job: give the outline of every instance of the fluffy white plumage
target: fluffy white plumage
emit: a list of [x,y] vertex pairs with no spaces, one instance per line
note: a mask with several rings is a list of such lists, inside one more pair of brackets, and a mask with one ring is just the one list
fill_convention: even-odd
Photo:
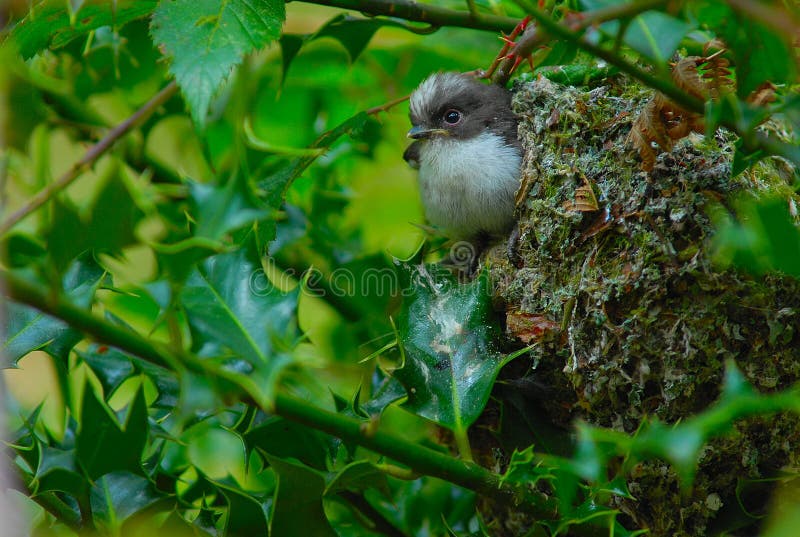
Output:
[[420,147],[419,180],[426,217],[432,224],[445,228],[454,238],[470,238],[478,230],[494,234],[504,233],[513,223],[515,195],[520,183],[519,176],[521,157],[518,149],[507,145],[502,137],[487,130],[472,138],[464,140],[447,137],[433,137]]

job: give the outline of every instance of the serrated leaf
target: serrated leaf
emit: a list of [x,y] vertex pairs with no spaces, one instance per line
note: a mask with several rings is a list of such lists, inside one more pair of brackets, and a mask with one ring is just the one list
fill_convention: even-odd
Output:
[[193,181],[189,183],[190,196],[194,206],[195,220],[197,224],[195,236],[204,237],[215,240],[220,239],[227,233],[266,219],[270,217],[272,211],[259,200],[248,183],[244,174],[239,173],[230,177],[224,185],[205,184]]
[[270,456],[266,457],[278,477],[270,520],[270,535],[274,537],[300,535],[312,535],[322,537],[333,537],[337,535],[326,518],[322,503],[322,498],[325,488],[325,481],[321,475],[309,468],[299,463]]
[[[29,307],[10,302],[7,307],[7,318],[3,320],[4,342],[0,350],[13,364],[30,352],[41,349],[65,361],[70,350],[84,336],[78,331],[71,328],[63,322]],[[105,272],[91,257],[73,262],[64,275],[62,283],[65,294],[70,301],[81,307],[89,307],[98,288],[105,281]]]
[[158,492],[152,483],[145,478],[129,472],[120,471],[104,475],[94,482],[90,492],[90,498],[92,509],[92,513],[97,524],[116,533],[127,519],[151,507],[158,502],[168,498]]
[[74,39],[87,34],[91,31],[104,26],[111,26],[118,28],[130,21],[148,16],[158,3],[153,0],[118,0],[111,2],[104,0],[84,0],[77,11],[72,13],[65,0],[46,0],[33,5],[27,17],[12,29],[11,36],[16,42],[23,57],[28,58],[49,46],[55,49],[65,46]]
[[284,419],[275,417],[268,419],[264,422],[250,429],[244,436],[245,441],[249,449],[259,448],[264,452],[280,458],[292,457],[316,469],[325,470],[327,466],[328,454],[327,445],[328,439],[325,435],[307,427]]
[[360,460],[349,464],[343,468],[333,477],[325,488],[324,495],[329,496],[343,490],[356,491],[364,491],[370,489],[374,489],[381,493],[388,502],[392,498],[386,474],[378,468],[371,462],[364,460]]
[[500,333],[492,317],[487,274],[483,273],[470,284],[458,285],[450,278],[431,275],[425,267],[417,268],[415,286],[400,315],[398,328],[405,357],[403,366],[392,374],[406,387],[408,399],[402,406],[408,410],[456,431],[464,431],[480,415],[488,400],[494,380],[504,363],[503,357],[493,346]]
[[[287,163],[277,170],[257,180],[258,187],[264,191],[264,199],[270,207],[278,209],[284,201],[285,194],[292,182],[300,176],[324,152],[318,152],[287,161]],[[363,129],[370,117],[364,112],[360,112],[322,135],[311,145],[311,149],[329,149],[342,135],[351,134]],[[264,239],[270,240],[274,238],[274,232]]]
[[166,0],[160,2],[153,15],[152,30],[154,40],[171,60],[170,69],[188,103],[195,123],[200,127],[204,126],[208,109],[212,98],[231,73],[232,69],[240,64],[246,54],[261,48],[278,38],[285,15],[284,1],[278,0]]
[[268,527],[267,516],[261,502],[246,494],[240,489],[221,484],[217,484],[218,489],[222,492],[228,504],[228,511],[225,524],[225,531],[222,535],[229,535],[233,537],[264,536],[268,535]]
[[103,345],[92,344],[86,350],[76,351],[79,358],[88,364],[99,380],[107,396],[114,392],[123,382],[135,374],[142,373],[152,380],[158,391],[158,396],[152,405],[170,408],[174,407],[177,403],[179,392],[179,384],[176,373],[120,351]]
[[335,17],[326,23],[317,33],[312,36],[312,40],[324,37],[329,37],[338,41],[346,49],[351,64],[362,53],[377,30],[386,24],[383,20],[357,18],[343,14]]
[[108,179],[85,217],[79,214],[77,209],[66,203],[58,200],[54,200],[52,223],[45,233],[45,239],[57,270],[63,270],[72,260],[88,251],[108,253],[116,256],[124,247],[136,242],[134,231],[136,226],[143,215],[142,211],[136,206],[132,197],[123,182],[113,173],[109,173]]
[[147,438],[148,429],[147,418],[147,410],[143,390],[139,389],[129,406],[124,426],[120,426],[110,409],[95,393],[88,385],[84,391],[81,415],[81,424],[76,441],[76,456],[90,478],[94,479],[107,473],[120,470],[141,471],[141,457]]
[[542,477],[546,474],[546,470],[541,469],[534,452],[534,446],[531,445],[522,451],[515,450],[512,455],[505,473],[501,478],[502,482],[525,484],[526,485],[533,485]]
[[193,350],[203,357],[213,358],[232,375],[241,386],[262,403],[270,404],[274,394],[274,389],[281,373],[293,361],[290,351],[299,336],[296,315],[299,289],[285,293],[274,287],[261,268],[250,259],[246,247],[233,252],[214,256],[202,263],[202,270],[195,270],[189,277],[180,294],[180,301],[185,310],[193,338]]
[[87,481],[76,466],[75,450],[65,450],[58,448],[46,446],[42,446],[39,456],[39,463],[35,476],[35,490],[39,493],[53,491],[64,492],[76,496],[83,494],[87,486]]

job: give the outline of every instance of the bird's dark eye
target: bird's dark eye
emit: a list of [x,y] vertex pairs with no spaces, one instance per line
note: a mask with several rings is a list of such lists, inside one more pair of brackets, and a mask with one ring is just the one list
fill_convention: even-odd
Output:
[[445,122],[450,125],[455,125],[459,123],[462,117],[460,111],[453,109],[448,109],[444,114],[443,118]]

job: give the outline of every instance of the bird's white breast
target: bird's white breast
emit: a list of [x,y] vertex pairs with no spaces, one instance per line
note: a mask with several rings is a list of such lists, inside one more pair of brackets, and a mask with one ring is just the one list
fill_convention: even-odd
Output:
[[454,238],[469,238],[481,232],[496,234],[506,231],[513,223],[514,197],[519,185],[521,155],[517,148],[507,145],[501,136],[487,131],[467,140],[437,136],[426,141],[421,147],[419,176],[422,200],[428,221],[443,228]]

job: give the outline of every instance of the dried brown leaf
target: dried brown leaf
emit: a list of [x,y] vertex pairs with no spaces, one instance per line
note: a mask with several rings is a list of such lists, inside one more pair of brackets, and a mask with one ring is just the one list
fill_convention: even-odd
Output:
[[576,189],[574,197],[574,200],[564,202],[562,206],[565,210],[581,212],[593,212],[599,210],[599,205],[591,184],[585,176],[583,178],[583,184]]
[[768,81],[765,81],[754,90],[746,99],[747,102],[756,106],[764,106],[775,101],[776,99],[776,86],[772,83]]
[[560,325],[543,315],[527,313],[519,311],[507,312],[506,321],[507,333],[521,341],[526,345],[542,341],[549,333],[555,332],[560,329]]

